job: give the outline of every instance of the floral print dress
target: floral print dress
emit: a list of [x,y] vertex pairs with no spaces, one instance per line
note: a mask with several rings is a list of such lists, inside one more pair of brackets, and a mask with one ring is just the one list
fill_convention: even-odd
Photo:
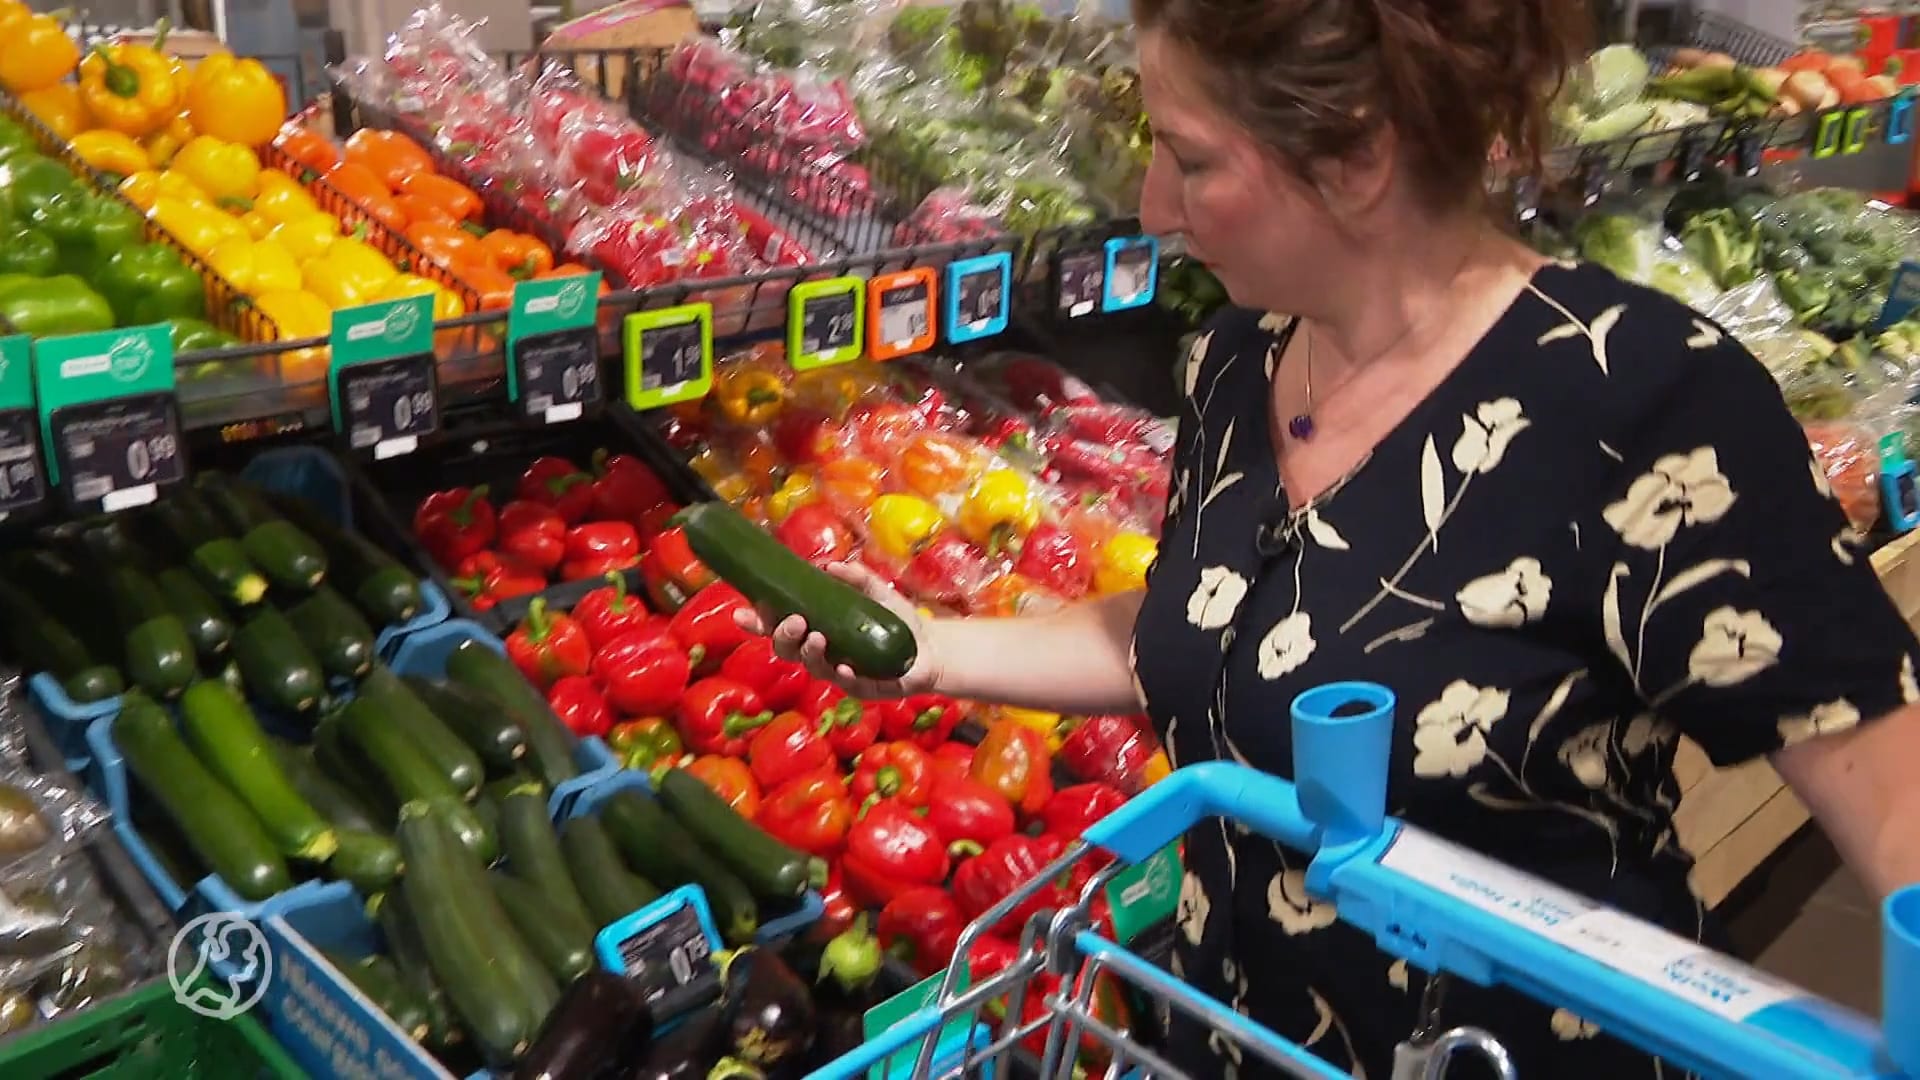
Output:
[[[1914,637],[1883,590],[1769,374],[1730,337],[1680,304],[1587,265],[1545,266],[1471,353],[1341,484],[1290,511],[1270,447],[1269,380],[1293,324],[1279,316],[1227,311],[1191,350],[1167,522],[1133,642],[1140,692],[1177,765],[1219,758],[1290,776],[1289,704],[1302,690],[1356,678],[1390,686],[1398,700],[1387,810],[1431,832],[1713,945],[1712,928],[1687,886],[1691,861],[1673,832],[1675,740],[1686,736],[1723,766],[1876,718],[1917,699]],[[1227,824],[1206,823],[1188,835],[1174,973],[1358,1076],[1388,1077],[1393,1046],[1415,1030],[1426,976],[1386,956],[1305,891],[1305,858]],[[1503,1039],[1524,1076],[1678,1076],[1573,1014],[1451,979],[1444,996],[1443,1023],[1483,1025]],[[1194,1076],[1267,1076],[1265,1064],[1175,1015],[1169,1043]]]

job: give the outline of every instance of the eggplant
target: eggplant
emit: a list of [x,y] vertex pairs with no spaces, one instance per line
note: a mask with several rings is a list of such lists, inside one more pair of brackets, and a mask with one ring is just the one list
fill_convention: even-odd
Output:
[[768,1069],[803,1057],[811,1047],[816,1031],[816,1009],[809,987],[778,954],[756,946],[745,946],[728,955],[722,973],[726,1039],[730,1056],[745,1064]]
[[627,1073],[627,1080],[705,1080],[723,1048],[722,1041],[726,1018],[723,1005],[716,1003],[685,1016],[677,1025],[653,1041],[639,1067]]
[[638,985],[619,975],[596,969],[575,980],[566,990],[511,1074],[513,1080],[618,1080],[651,1054],[653,1018]]

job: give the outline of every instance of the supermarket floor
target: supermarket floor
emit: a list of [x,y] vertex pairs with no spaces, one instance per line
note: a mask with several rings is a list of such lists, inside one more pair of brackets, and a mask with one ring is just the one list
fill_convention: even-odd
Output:
[[1880,930],[1877,906],[1857,878],[1839,864],[1828,841],[1810,829],[1790,843],[1759,885],[1763,887],[1729,923],[1739,953],[1761,968],[1877,1019],[1880,995]]

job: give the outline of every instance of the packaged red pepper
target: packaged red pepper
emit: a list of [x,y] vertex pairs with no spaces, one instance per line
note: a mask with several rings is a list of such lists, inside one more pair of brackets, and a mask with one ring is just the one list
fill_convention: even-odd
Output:
[[1058,760],[1078,777],[1110,785],[1130,798],[1165,776],[1170,767],[1164,751],[1154,736],[1139,721],[1145,718],[1112,715],[1063,718],[1055,733],[1059,741]]

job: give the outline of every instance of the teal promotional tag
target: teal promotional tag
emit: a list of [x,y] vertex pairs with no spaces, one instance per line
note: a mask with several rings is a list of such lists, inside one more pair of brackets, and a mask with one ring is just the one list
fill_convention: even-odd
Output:
[[329,385],[334,430],[346,434],[349,448],[382,460],[411,453],[440,429],[433,337],[432,297],[418,296],[336,311],[333,315]]
[[33,386],[37,392],[40,427],[52,482],[61,485],[67,502],[78,512],[113,512],[154,502],[165,489],[185,478],[186,468],[175,389],[170,330],[164,324],[38,340],[33,347]]
[[543,425],[578,419],[603,401],[604,385],[600,369],[596,317],[601,275],[589,274],[521,282],[514,289],[507,330],[507,380],[509,397],[527,418]]

